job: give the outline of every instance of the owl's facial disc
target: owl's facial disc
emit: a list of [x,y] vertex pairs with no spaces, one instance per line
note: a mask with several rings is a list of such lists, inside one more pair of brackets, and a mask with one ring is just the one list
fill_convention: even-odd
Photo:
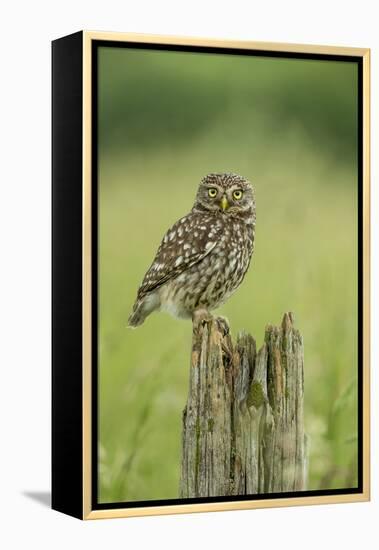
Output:
[[254,195],[252,186],[247,180],[236,174],[221,174],[212,173],[205,177],[200,183],[194,206],[197,209],[204,211],[219,212],[224,215],[231,216],[246,215],[252,212],[255,207]]

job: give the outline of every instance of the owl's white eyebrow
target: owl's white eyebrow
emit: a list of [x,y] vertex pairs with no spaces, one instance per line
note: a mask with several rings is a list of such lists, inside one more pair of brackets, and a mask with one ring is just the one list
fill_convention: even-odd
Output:
[[222,189],[219,185],[215,184],[209,184],[207,187],[208,191],[210,189],[216,189],[220,191]]

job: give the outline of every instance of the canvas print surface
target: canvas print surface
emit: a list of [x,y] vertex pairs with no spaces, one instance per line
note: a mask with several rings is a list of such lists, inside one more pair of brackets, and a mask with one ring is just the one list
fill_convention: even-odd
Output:
[[[249,386],[249,398],[234,404],[227,415],[212,402],[212,414],[203,426],[201,417],[190,434],[188,424],[192,406],[189,397],[196,342],[193,325],[199,322],[203,331],[209,316],[226,318],[224,356],[232,349],[231,364],[235,364],[237,334],[243,331],[255,337],[257,352],[263,345],[267,325],[280,326],[285,312],[293,312],[286,320],[300,332],[301,351],[291,339],[291,357],[303,357],[303,388],[301,417],[305,436],[297,463],[307,471],[297,489],[310,491],[352,489],[358,486],[358,126],[358,63],[343,60],[165,50],[100,45],[97,56],[98,328],[97,364],[98,388],[97,496],[99,504],[179,499],[193,496],[187,478],[183,489],[183,451],[191,463],[198,486],[203,475],[208,481],[204,496],[240,494],[233,472],[237,471],[242,436],[246,418],[236,425],[236,417],[247,408],[252,423],[271,405],[272,423],[279,422],[272,392],[278,391],[275,380],[256,381]],[[256,464],[259,471],[267,469],[269,437],[258,435]],[[284,437],[275,459],[281,469],[292,446]],[[273,490],[267,478],[253,491],[245,477],[245,494],[267,493]],[[217,473],[207,470],[208,464],[216,464],[227,443],[230,447]],[[289,383],[281,388],[283,402],[289,403],[296,392]],[[229,432],[223,429],[229,422],[234,423]],[[209,481],[217,476],[218,489]],[[199,309],[201,317],[191,319]],[[233,392],[239,379],[234,377]]]

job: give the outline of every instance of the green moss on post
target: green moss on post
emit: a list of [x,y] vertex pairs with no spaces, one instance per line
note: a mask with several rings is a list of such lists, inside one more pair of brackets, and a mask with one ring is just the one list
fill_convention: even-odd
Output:
[[249,407],[253,406],[257,409],[264,403],[265,399],[261,383],[257,382],[253,382],[251,385],[248,395],[247,400],[247,406]]

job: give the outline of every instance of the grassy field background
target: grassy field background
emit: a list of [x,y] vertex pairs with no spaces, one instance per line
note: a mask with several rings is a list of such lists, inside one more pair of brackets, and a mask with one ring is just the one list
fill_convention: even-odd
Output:
[[242,286],[219,313],[229,318],[234,335],[243,328],[254,335],[261,346],[266,323],[279,323],[285,310],[292,310],[305,341],[305,421],[310,440],[309,489],[353,487],[357,478],[357,168],[356,154],[357,94],[357,68],[351,63],[230,56],[102,48],[99,55],[99,502],[178,498],[181,420],[187,392],[191,327],[189,322],[175,320],[164,314],[153,314],[142,327],[132,331],[126,328],[138,285],[151,262],[163,234],[171,224],[191,209],[199,180],[210,171],[234,171],[247,177],[255,185],[257,206],[256,248],[251,266]]

